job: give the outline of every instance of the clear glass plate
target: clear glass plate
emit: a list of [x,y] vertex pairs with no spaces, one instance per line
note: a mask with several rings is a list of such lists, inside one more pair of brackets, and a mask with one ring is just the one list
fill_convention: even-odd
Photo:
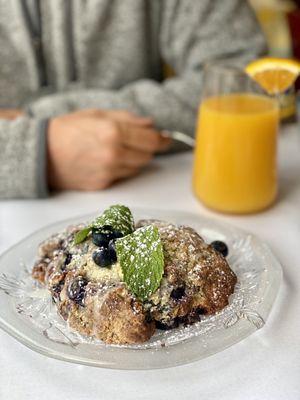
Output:
[[30,272],[36,257],[38,244],[50,235],[63,229],[70,224],[93,220],[95,215],[82,216],[50,225],[29,236],[4,253],[0,258],[0,325],[5,331],[30,348],[47,356],[75,363],[107,368],[128,369],[145,369],[162,368],[184,364],[201,359],[218,352],[242,340],[264,326],[278,292],[282,276],[281,266],[267,246],[254,236],[231,226],[194,214],[162,210],[134,209],[135,220],[142,218],[157,218],[177,224],[190,225],[209,242],[216,240],[223,240],[229,245],[228,263],[237,275],[238,279],[234,294],[230,297],[230,304],[215,315],[203,317],[201,321],[188,327],[181,327],[168,331],[157,331],[148,343],[137,345],[108,345],[98,340],[84,337],[71,330],[57,314],[48,291],[31,279]]

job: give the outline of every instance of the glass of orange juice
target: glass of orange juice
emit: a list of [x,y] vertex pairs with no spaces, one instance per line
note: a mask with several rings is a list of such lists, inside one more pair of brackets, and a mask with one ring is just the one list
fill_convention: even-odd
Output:
[[193,189],[196,196],[205,205],[215,210],[230,213],[249,213],[259,211],[269,206],[274,202],[277,192],[277,139],[279,124],[279,109],[277,100],[268,96],[241,70],[220,64],[206,66],[204,70],[202,100],[199,109],[194,160],[193,181]]

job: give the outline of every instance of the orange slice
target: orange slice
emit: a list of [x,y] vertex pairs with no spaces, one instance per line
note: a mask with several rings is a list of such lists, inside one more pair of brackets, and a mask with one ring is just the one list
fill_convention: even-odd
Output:
[[295,81],[300,74],[300,62],[290,59],[266,57],[254,61],[247,65],[245,69],[249,76],[253,79],[264,89],[270,94],[273,95],[281,93],[285,91],[292,86]]

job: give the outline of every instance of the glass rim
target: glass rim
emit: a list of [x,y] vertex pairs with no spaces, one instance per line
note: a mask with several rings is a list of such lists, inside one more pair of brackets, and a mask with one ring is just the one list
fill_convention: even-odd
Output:
[[[221,59],[217,60],[209,60],[203,64],[203,81],[205,82],[209,81],[210,83],[213,79],[217,79],[222,80],[224,84],[229,80],[231,85],[233,79],[237,85],[239,84],[245,88],[246,88],[246,92],[251,92],[259,94],[265,96],[269,98],[274,97],[267,93],[260,84],[253,79],[251,77],[245,70],[243,65],[239,65],[232,62],[232,60]],[[237,92],[235,89],[233,92]],[[231,92],[230,89],[228,92]],[[241,91],[240,89],[237,91]]]
[[229,61],[223,60],[209,60],[203,64],[203,68],[204,72],[209,70],[212,69],[216,69],[220,71],[229,72],[235,73],[235,74],[243,76],[248,76],[246,72],[244,70],[242,66],[238,66],[233,64]]

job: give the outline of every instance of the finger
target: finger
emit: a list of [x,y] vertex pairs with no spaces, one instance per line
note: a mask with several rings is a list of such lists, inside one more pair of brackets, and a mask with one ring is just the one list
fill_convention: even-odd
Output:
[[131,167],[124,167],[126,166],[119,168],[114,172],[115,180],[125,178],[134,176],[138,174],[141,168]]
[[130,167],[122,166],[124,167],[119,167],[108,170],[104,168],[102,168],[100,173],[93,175],[91,179],[86,179],[81,182],[76,182],[77,186],[82,190],[86,190],[90,191],[101,190],[105,189],[112,185],[116,181],[121,179],[128,178],[134,176],[140,172],[141,168],[134,167]]
[[121,128],[121,140],[122,144],[129,148],[146,152],[152,152],[150,153],[166,151],[170,147],[171,143],[170,139],[162,136],[159,132],[155,130],[150,128],[130,126],[124,124]]
[[104,116],[105,112],[100,109],[92,108],[85,108],[78,110],[71,113],[70,114],[82,117],[99,117]]
[[138,151],[128,148],[122,148],[121,152],[121,156],[119,160],[119,164],[121,167],[140,168],[145,166],[149,164],[153,158],[153,154],[148,152]]
[[116,121],[128,123],[135,125],[142,126],[153,126],[153,122],[152,118],[148,117],[139,116],[135,114],[130,112],[124,111],[109,110],[104,112],[104,115]]
[[90,181],[86,180],[80,184],[80,189],[86,191],[90,191],[103,190],[109,187],[115,182],[119,180],[127,178],[132,177],[138,174],[141,168],[131,167],[119,167],[114,170],[106,171],[105,170],[99,175],[97,180],[93,179]]
[[145,126],[153,126],[153,121],[151,117],[147,117],[139,116],[133,113],[127,111],[121,110],[106,110],[98,109],[92,108],[94,109],[83,109],[76,112],[82,116],[98,117],[103,118],[103,117],[119,122],[125,122]]
[[171,147],[173,140],[171,138],[164,136],[160,133],[158,133],[159,137],[159,148],[155,151],[158,153],[163,153],[167,151]]
[[95,191],[104,190],[111,186],[113,182],[113,180],[109,181],[100,179],[102,180],[100,180],[96,182],[84,182],[80,185],[76,185],[76,187],[74,187],[75,190],[79,188],[80,190],[87,191]]

